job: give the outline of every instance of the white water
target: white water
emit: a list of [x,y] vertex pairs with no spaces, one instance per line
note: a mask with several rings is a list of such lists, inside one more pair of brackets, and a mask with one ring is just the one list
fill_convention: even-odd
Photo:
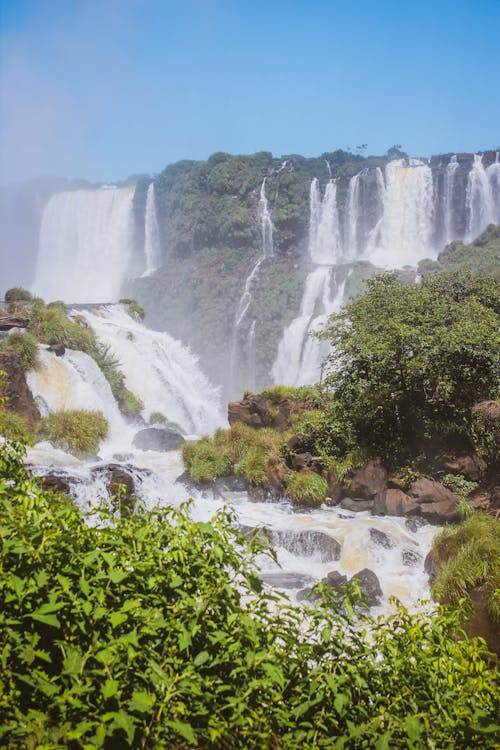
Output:
[[160,265],[161,251],[159,226],[157,217],[154,184],[152,181],[148,187],[145,208],[145,223],[144,227],[145,237],[144,248],[145,268],[143,276],[147,276],[154,272]]
[[143,416],[148,419],[152,412],[160,412],[170,421],[176,424],[187,433],[207,434],[226,422],[221,414],[219,391],[211,386],[199,366],[197,358],[180,342],[164,332],[159,332],[148,329],[140,322],[131,318],[120,305],[95,311],[80,311],[101,343],[109,347],[110,351],[120,362],[120,368],[124,374],[126,386],[144,402]]
[[345,255],[346,260],[354,260],[358,254],[359,250],[359,225],[363,215],[363,209],[361,187],[361,178],[365,172],[361,172],[352,177],[349,182],[348,193],[347,218],[346,244]]
[[69,302],[113,302],[119,298],[122,281],[126,277],[133,250],[133,221],[132,204],[135,187],[108,187],[92,190],[80,190],[59,193],[51,197],[44,210],[41,223],[38,254],[33,292],[49,301],[60,299]]
[[265,258],[272,257],[274,253],[273,238],[274,227],[272,221],[265,189],[266,178],[264,178],[261,185],[258,209],[258,217],[260,221],[261,230],[262,253]]
[[385,185],[382,198],[383,210],[382,219],[365,252],[364,257],[376,266],[398,268],[406,265],[415,266],[422,257],[434,257],[436,251],[432,246],[434,207],[434,192],[431,168],[417,159],[409,159],[409,165],[402,159],[389,162],[385,170]]
[[454,222],[453,203],[455,183],[456,173],[459,168],[459,164],[456,155],[451,157],[447,166],[444,181],[443,210],[444,230],[445,238],[445,245],[456,239],[456,234],[454,228]]
[[318,180],[313,179],[310,190],[310,216],[309,239],[309,254],[312,261],[317,264],[332,265],[338,262],[342,254],[342,250],[337,201],[337,181],[331,180],[327,183],[323,199],[321,199]]
[[500,152],[497,151],[495,161],[486,170],[488,177],[490,183],[493,203],[493,213],[491,220],[493,223],[500,224]]
[[495,205],[492,187],[489,176],[484,168],[482,155],[475,154],[472,168],[469,173],[466,190],[466,209],[468,214],[467,231],[466,241],[471,241],[490,223],[494,221],[495,217]]

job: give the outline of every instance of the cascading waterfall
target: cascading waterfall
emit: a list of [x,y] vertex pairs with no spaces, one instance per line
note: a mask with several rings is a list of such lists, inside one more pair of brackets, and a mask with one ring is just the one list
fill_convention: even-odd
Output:
[[415,266],[422,257],[434,257],[436,251],[432,248],[434,204],[434,193],[432,171],[428,165],[417,159],[410,159],[408,164],[404,159],[390,161],[385,168],[385,185],[383,195],[383,210],[382,219],[370,239],[364,257],[375,265],[395,268],[407,265]]
[[345,256],[346,260],[354,260],[358,254],[359,248],[359,224],[362,217],[363,208],[362,201],[361,184],[361,179],[366,173],[366,171],[362,171],[353,176],[350,180],[348,190],[346,241]]
[[156,209],[154,182],[150,182],[147,192],[145,208],[145,218],[144,231],[145,235],[144,244],[144,249],[145,269],[142,275],[147,276],[154,272],[160,265],[161,254],[160,235]]
[[[233,336],[230,359],[230,380],[234,385],[238,364],[239,334],[241,326],[245,320],[253,298],[253,288],[261,267],[265,260],[273,257],[274,253],[273,240],[274,227],[269,209],[265,188],[267,183],[265,177],[261,185],[257,215],[261,232],[261,254],[246,279],[243,292],[238,303],[233,330]],[[256,319],[250,326],[246,343],[247,353],[247,360],[246,367],[247,373],[255,373],[255,329]],[[246,387],[251,387],[251,383],[245,382]]]
[[456,174],[459,167],[457,156],[453,154],[447,166],[444,181],[443,208],[444,234],[444,239],[446,245],[455,239],[454,218],[453,204]]
[[[332,268],[341,256],[341,243],[336,195],[336,183],[332,179],[327,184],[322,201],[318,182],[315,178],[311,183],[310,196],[309,254],[312,261],[318,265],[307,277],[299,316],[286,328],[278,346],[277,356],[272,368],[271,373],[274,382],[292,385],[310,384],[319,381],[321,373],[321,362],[325,354],[325,346],[310,336],[311,332],[321,329],[331,313],[339,309],[342,303],[345,289],[345,280],[338,285],[335,272]],[[332,297],[332,286],[337,290]]]
[[48,202],[43,213],[40,231],[39,247],[33,292],[47,300],[63,299],[68,302],[112,302],[118,300],[122,283],[126,275],[132,257],[134,232],[132,206],[135,186],[121,188],[105,187],[94,190],[77,190],[55,194]]
[[500,224],[500,152],[496,151],[495,161],[486,170],[489,180],[491,188],[494,208],[494,212],[491,219],[495,224]]
[[488,174],[483,165],[483,156],[479,154],[475,154],[473,164],[468,176],[466,191],[467,229],[467,234],[466,238],[469,242],[474,239],[487,225],[495,220],[495,205],[492,187]]
[[187,433],[206,434],[223,425],[225,421],[221,413],[218,390],[212,387],[199,367],[197,358],[183,345],[166,333],[150,330],[140,322],[131,318],[119,305],[95,311],[79,311],[94,331],[100,343],[104,344],[118,360],[125,377],[126,386],[144,402],[143,416],[148,419],[152,412],[159,412]]

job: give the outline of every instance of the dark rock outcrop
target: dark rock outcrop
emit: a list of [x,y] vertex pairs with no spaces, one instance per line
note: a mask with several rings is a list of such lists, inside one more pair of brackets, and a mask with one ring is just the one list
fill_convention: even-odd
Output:
[[374,544],[382,547],[386,549],[390,549],[395,547],[395,542],[384,532],[378,529],[372,527],[369,530],[370,537]]
[[9,330],[12,328],[26,328],[29,323],[29,319],[15,316],[0,316],[0,330]]
[[66,348],[64,344],[60,343],[56,344],[53,344],[47,347],[47,351],[54,353],[57,356],[62,356],[65,354]]
[[40,418],[40,414],[27,383],[25,373],[18,353],[12,349],[8,348],[0,350],[0,370],[6,371],[7,377],[7,381],[4,385],[2,391],[2,395],[6,397],[5,407],[9,410],[20,414],[31,422],[34,422]]
[[323,532],[315,530],[289,531],[274,530],[271,537],[274,546],[280,546],[295,554],[302,556],[309,556],[318,555],[323,562],[340,560],[341,550],[341,545],[336,539]]
[[175,430],[170,428],[166,428],[148,427],[137,432],[133,439],[133,445],[142,450],[151,450],[165,452],[178,449],[185,441],[182,435]]
[[260,574],[261,580],[265,583],[284,589],[300,589],[313,583],[314,579],[306,574],[288,572],[264,572]]
[[303,411],[308,408],[306,402],[293,398],[285,398],[274,400],[267,399],[258,394],[252,394],[239,401],[228,403],[228,420],[230,425],[240,422],[255,429],[267,427],[283,432],[289,427],[291,414]]
[[135,486],[135,472],[133,467],[124,466],[117,464],[107,464],[107,465],[95,467],[92,471],[93,475],[104,476],[106,483],[106,487],[111,497],[116,498],[116,505],[119,509],[120,515],[125,516],[133,512],[136,503]]
[[490,651],[500,656],[500,630],[489,615],[487,604],[491,594],[486,584],[471,589],[468,594],[473,609],[472,614],[464,625],[464,629],[469,637],[482,637],[486,642]]
[[348,482],[345,482],[344,493],[347,497],[354,498],[359,498],[363,500],[373,500],[384,493],[387,485],[388,471],[383,465],[380,459],[376,458],[366,462],[360,469],[356,470]]
[[369,510],[372,511],[374,507],[374,500],[366,500],[358,498],[351,498],[347,497],[342,499],[340,503],[340,507],[346,510],[357,512],[365,511]]
[[352,576],[351,581],[355,579],[359,581],[360,588],[366,600],[366,603],[368,607],[378,606],[383,598],[383,594],[378,577],[373,571],[367,568],[366,567]]

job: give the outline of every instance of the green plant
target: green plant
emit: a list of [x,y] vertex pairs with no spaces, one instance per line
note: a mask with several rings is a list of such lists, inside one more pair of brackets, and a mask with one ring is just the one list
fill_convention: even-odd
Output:
[[498,709],[498,674],[480,641],[457,640],[457,616],[440,613],[414,616],[399,606],[387,620],[352,615],[352,596],[346,599],[341,610],[324,590],[315,606],[293,607],[285,597],[262,588],[255,563],[265,544],[264,534],[246,539],[233,529],[235,518],[225,510],[207,522],[193,522],[187,505],[116,518],[105,512],[91,524],[66,500],[41,490],[25,472],[21,454],[10,446],[0,446],[0,536],[2,540],[0,572],[0,745],[8,750],[23,748],[133,750],[197,748],[286,748],[290,750],[414,748],[451,748],[494,747]]
[[41,419],[37,426],[38,434],[41,439],[46,439],[59,448],[81,455],[91,455],[97,453],[100,443],[108,435],[108,424],[103,414],[98,411],[70,410],[65,410],[51,413]]
[[454,604],[458,603],[472,588],[485,584],[488,588],[489,596],[488,608],[491,615],[499,625],[498,599],[500,587],[500,519],[485,513],[474,512],[459,526],[445,527],[434,541],[433,550],[439,561],[438,572],[432,588],[433,594],[438,601]]
[[467,480],[462,475],[449,474],[440,477],[440,482],[446,487],[459,496],[464,498],[471,494],[478,486],[478,482]]
[[205,437],[195,443],[189,442],[185,442],[182,446],[182,456],[185,465],[194,480],[206,482],[230,473],[231,463],[222,450],[217,446],[207,437]]
[[128,298],[124,298],[119,300],[120,304],[126,305],[128,314],[132,317],[138,317],[143,320],[145,316],[145,312],[143,308],[136,300]]
[[33,298],[29,291],[19,287],[14,287],[6,291],[5,296],[5,301],[9,303],[19,301],[23,301],[30,302]]
[[21,415],[15,412],[5,409],[0,403],[0,434],[3,438],[14,441],[19,441],[31,445],[34,441],[34,430],[30,422]]
[[312,506],[317,506],[324,502],[327,495],[328,489],[327,483],[325,479],[319,475],[311,472],[294,472],[290,474],[286,490],[286,494],[295,502]]
[[15,331],[3,340],[0,345],[2,349],[9,347],[15,350],[19,355],[24,371],[36,368],[38,361],[38,343],[36,337],[29,333],[23,333]]

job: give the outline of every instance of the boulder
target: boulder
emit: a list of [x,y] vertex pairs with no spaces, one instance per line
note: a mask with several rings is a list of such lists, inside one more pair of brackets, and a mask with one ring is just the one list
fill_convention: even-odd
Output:
[[448,523],[458,520],[459,517],[456,510],[458,499],[450,490],[438,482],[428,477],[420,476],[412,485],[408,494],[419,506],[419,514],[431,523]]
[[301,589],[312,584],[314,580],[310,575],[290,572],[280,572],[264,572],[260,574],[260,578],[264,583],[272,585],[282,589]]
[[0,370],[6,371],[7,379],[3,386],[1,395],[6,397],[5,407],[10,411],[16,412],[32,422],[34,422],[40,419],[40,414],[27,383],[25,374],[20,357],[16,351],[9,348],[0,350]]
[[468,592],[468,596],[472,604],[473,609],[472,614],[465,624],[464,629],[469,637],[481,637],[485,640],[490,651],[500,657],[500,630],[489,614],[487,603],[491,593],[487,585],[483,584],[472,589]]
[[240,422],[256,429],[267,427],[283,432],[290,426],[290,414],[303,411],[309,407],[306,402],[296,398],[267,399],[259,394],[250,394],[240,401],[230,402],[228,406],[228,420],[230,425]]
[[317,555],[324,562],[335,561],[340,559],[341,551],[341,545],[337,540],[325,533],[317,530],[303,530],[299,531],[279,530],[272,531],[272,538],[273,546],[282,547],[293,554],[304,556],[312,556]]
[[402,551],[402,562],[404,566],[411,567],[418,564],[422,559],[422,555],[415,550],[409,547],[405,547]]
[[57,343],[59,344],[53,344],[47,347],[47,351],[54,353],[55,355],[59,357],[64,355],[66,350],[65,345],[61,343]]
[[23,318],[16,316],[0,316],[0,330],[4,331],[9,330],[13,328],[26,328],[29,323],[29,318]]
[[374,500],[366,500],[358,498],[351,498],[347,497],[342,499],[340,503],[340,507],[346,510],[357,512],[365,511],[369,510],[373,510],[374,504]]
[[134,470],[133,467],[116,464],[107,464],[107,465],[95,467],[92,471],[93,475],[104,476],[106,483],[106,487],[110,495],[118,499],[115,505],[117,506],[122,517],[128,515],[134,510],[136,502]]
[[487,465],[483,458],[476,454],[462,454],[458,455],[453,453],[443,453],[438,456],[435,462],[437,469],[448,473],[462,476],[469,481],[478,482],[484,475]]
[[381,601],[383,597],[383,594],[378,577],[373,571],[367,568],[365,568],[352,576],[351,580],[358,579],[361,590],[366,598],[366,605],[369,607],[377,606]]
[[390,549],[395,547],[395,542],[384,532],[378,529],[371,527],[369,530],[370,537],[374,544],[382,547],[386,549]]
[[182,435],[174,429],[168,428],[150,427],[141,430],[137,432],[133,439],[133,445],[142,450],[152,450],[162,452],[172,451],[178,449],[185,441]]
[[384,493],[387,486],[388,472],[379,459],[375,458],[368,461],[359,469],[355,471],[350,481],[345,483],[344,494],[351,498],[359,498],[365,500],[373,500]]
[[419,513],[419,506],[417,502],[411,498],[403,491],[404,490],[388,488],[385,493],[378,496],[374,501],[374,506],[373,511],[375,515],[383,515],[406,516]]

